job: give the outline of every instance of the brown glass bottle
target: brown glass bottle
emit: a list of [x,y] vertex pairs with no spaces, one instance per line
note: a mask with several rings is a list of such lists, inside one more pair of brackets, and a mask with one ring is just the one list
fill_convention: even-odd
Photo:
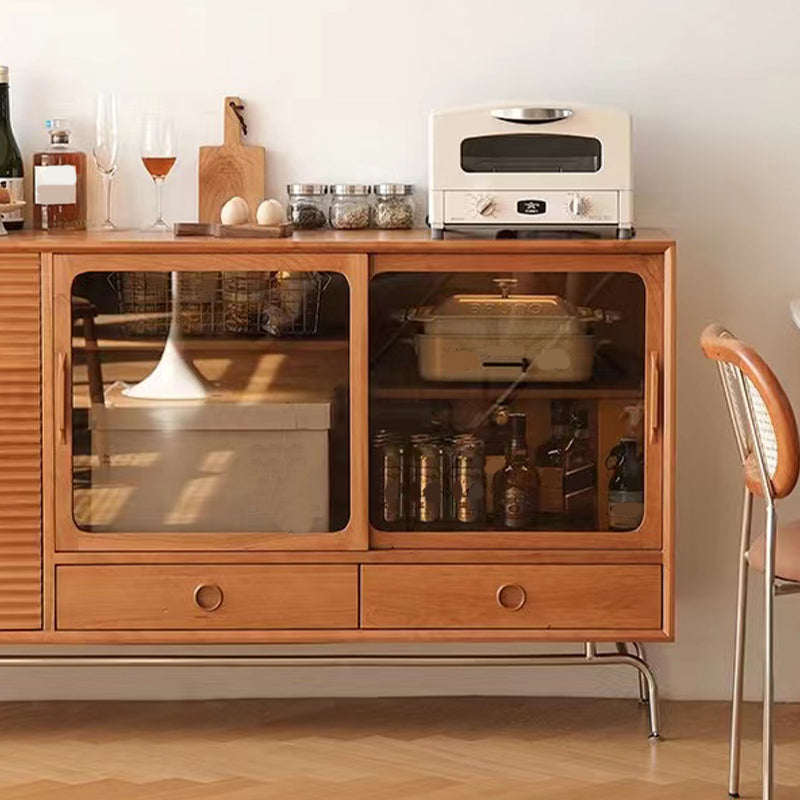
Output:
[[526,416],[521,413],[509,414],[509,423],[511,435],[504,467],[496,472],[493,481],[493,490],[496,520],[503,528],[524,530],[532,527],[538,504],[539,482],[536,472],[529,465],[526,437]]
[[505,466],[510,434],[509,425],[509,408],[505,405],[500,405],[494,410],[481,432],[485,446],[485,482],[487,494],[486,501],[487,511],[491,518],[492,522],[502,522],[495,519],[497,507],[494,497],[494,475]]
[[51,140],[50,149],[34,154],[34,199],[33,220],[34,228],[44,230],[85,230],[87,221],[86,154],[70,147],[69,141],[70,133],[68,121],[61,119],[48,120],[47,127]]

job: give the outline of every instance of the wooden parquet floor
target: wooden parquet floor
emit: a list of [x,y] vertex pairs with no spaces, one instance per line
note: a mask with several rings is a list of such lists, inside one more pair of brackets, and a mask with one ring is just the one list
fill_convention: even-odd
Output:
[[[354,800],[691,800],[726,798],[728,706],[722,703],[664,703],[665,742],[648,743],[645,711],[633,700],[585,700],[541,698],[407,698],[367,700],[277,700],[147,703],[48,702],[0,704],[0,800]],[[776,707],[778,800],[800,800],[800,704]],[[758,798],[760,706],[750,704],[745,711],[744,797]]]

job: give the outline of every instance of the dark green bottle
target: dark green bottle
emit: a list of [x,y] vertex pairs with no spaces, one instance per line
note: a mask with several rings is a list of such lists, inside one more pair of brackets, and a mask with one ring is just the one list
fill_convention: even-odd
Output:
[[644,474],[642,461],[637,453],[638,443],[637,438],[622,438],[611,451],[606,462],[607,468],[614,471],[609,483],[609,521],[611,530],[627,531],[636,529],[641,523],[644,512]]
[[[9,87],[9,72],[8,67],[0,66],[0,202],[14,202],[23,200],[23,163],[20,151],[12,132],[10,116]],[[10,212],[0,213],[0,218],[7,230],[17,230],[23,227],[23,214],[21,209]]]

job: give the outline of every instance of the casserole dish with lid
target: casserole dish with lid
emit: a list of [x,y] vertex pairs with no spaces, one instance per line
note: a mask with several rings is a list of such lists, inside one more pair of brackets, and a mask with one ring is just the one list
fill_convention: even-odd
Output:
[[576,382],[588,380],[591,375],[597,340],[590,329],[592,322],[610,321],[616,317],[612,313],[576,307],[557,295],[510,295],[515,279],[497,279],[501,294],[455,294],[435,307],[423,307],[410,310],[405,319],[422,324],[424,332],[416,335],[414,340],[421,377],[426,380],[445,381],[485,381]]

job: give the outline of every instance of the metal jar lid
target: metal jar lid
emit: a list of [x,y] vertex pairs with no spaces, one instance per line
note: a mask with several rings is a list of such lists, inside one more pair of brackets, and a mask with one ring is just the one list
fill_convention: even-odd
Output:
[[323,195],[327,193],[328,189],[327,185],[311,183],[298,183],[287,185],[287,193],[291,195]]
[[369,195],[371,191],[371,187],[369,185],[359,184],[335,184],[330,187],[331,191],[334,195],[349,195],[353,196],[358,195]]
[[413,193],[413,185],[398,183],[383,183],[374,185],[373,190],[376,195],[388,196],[409,195]]
[[8,66],[4,66],[0,65],[0,84],[5,84],[9,83],[9,70]]

